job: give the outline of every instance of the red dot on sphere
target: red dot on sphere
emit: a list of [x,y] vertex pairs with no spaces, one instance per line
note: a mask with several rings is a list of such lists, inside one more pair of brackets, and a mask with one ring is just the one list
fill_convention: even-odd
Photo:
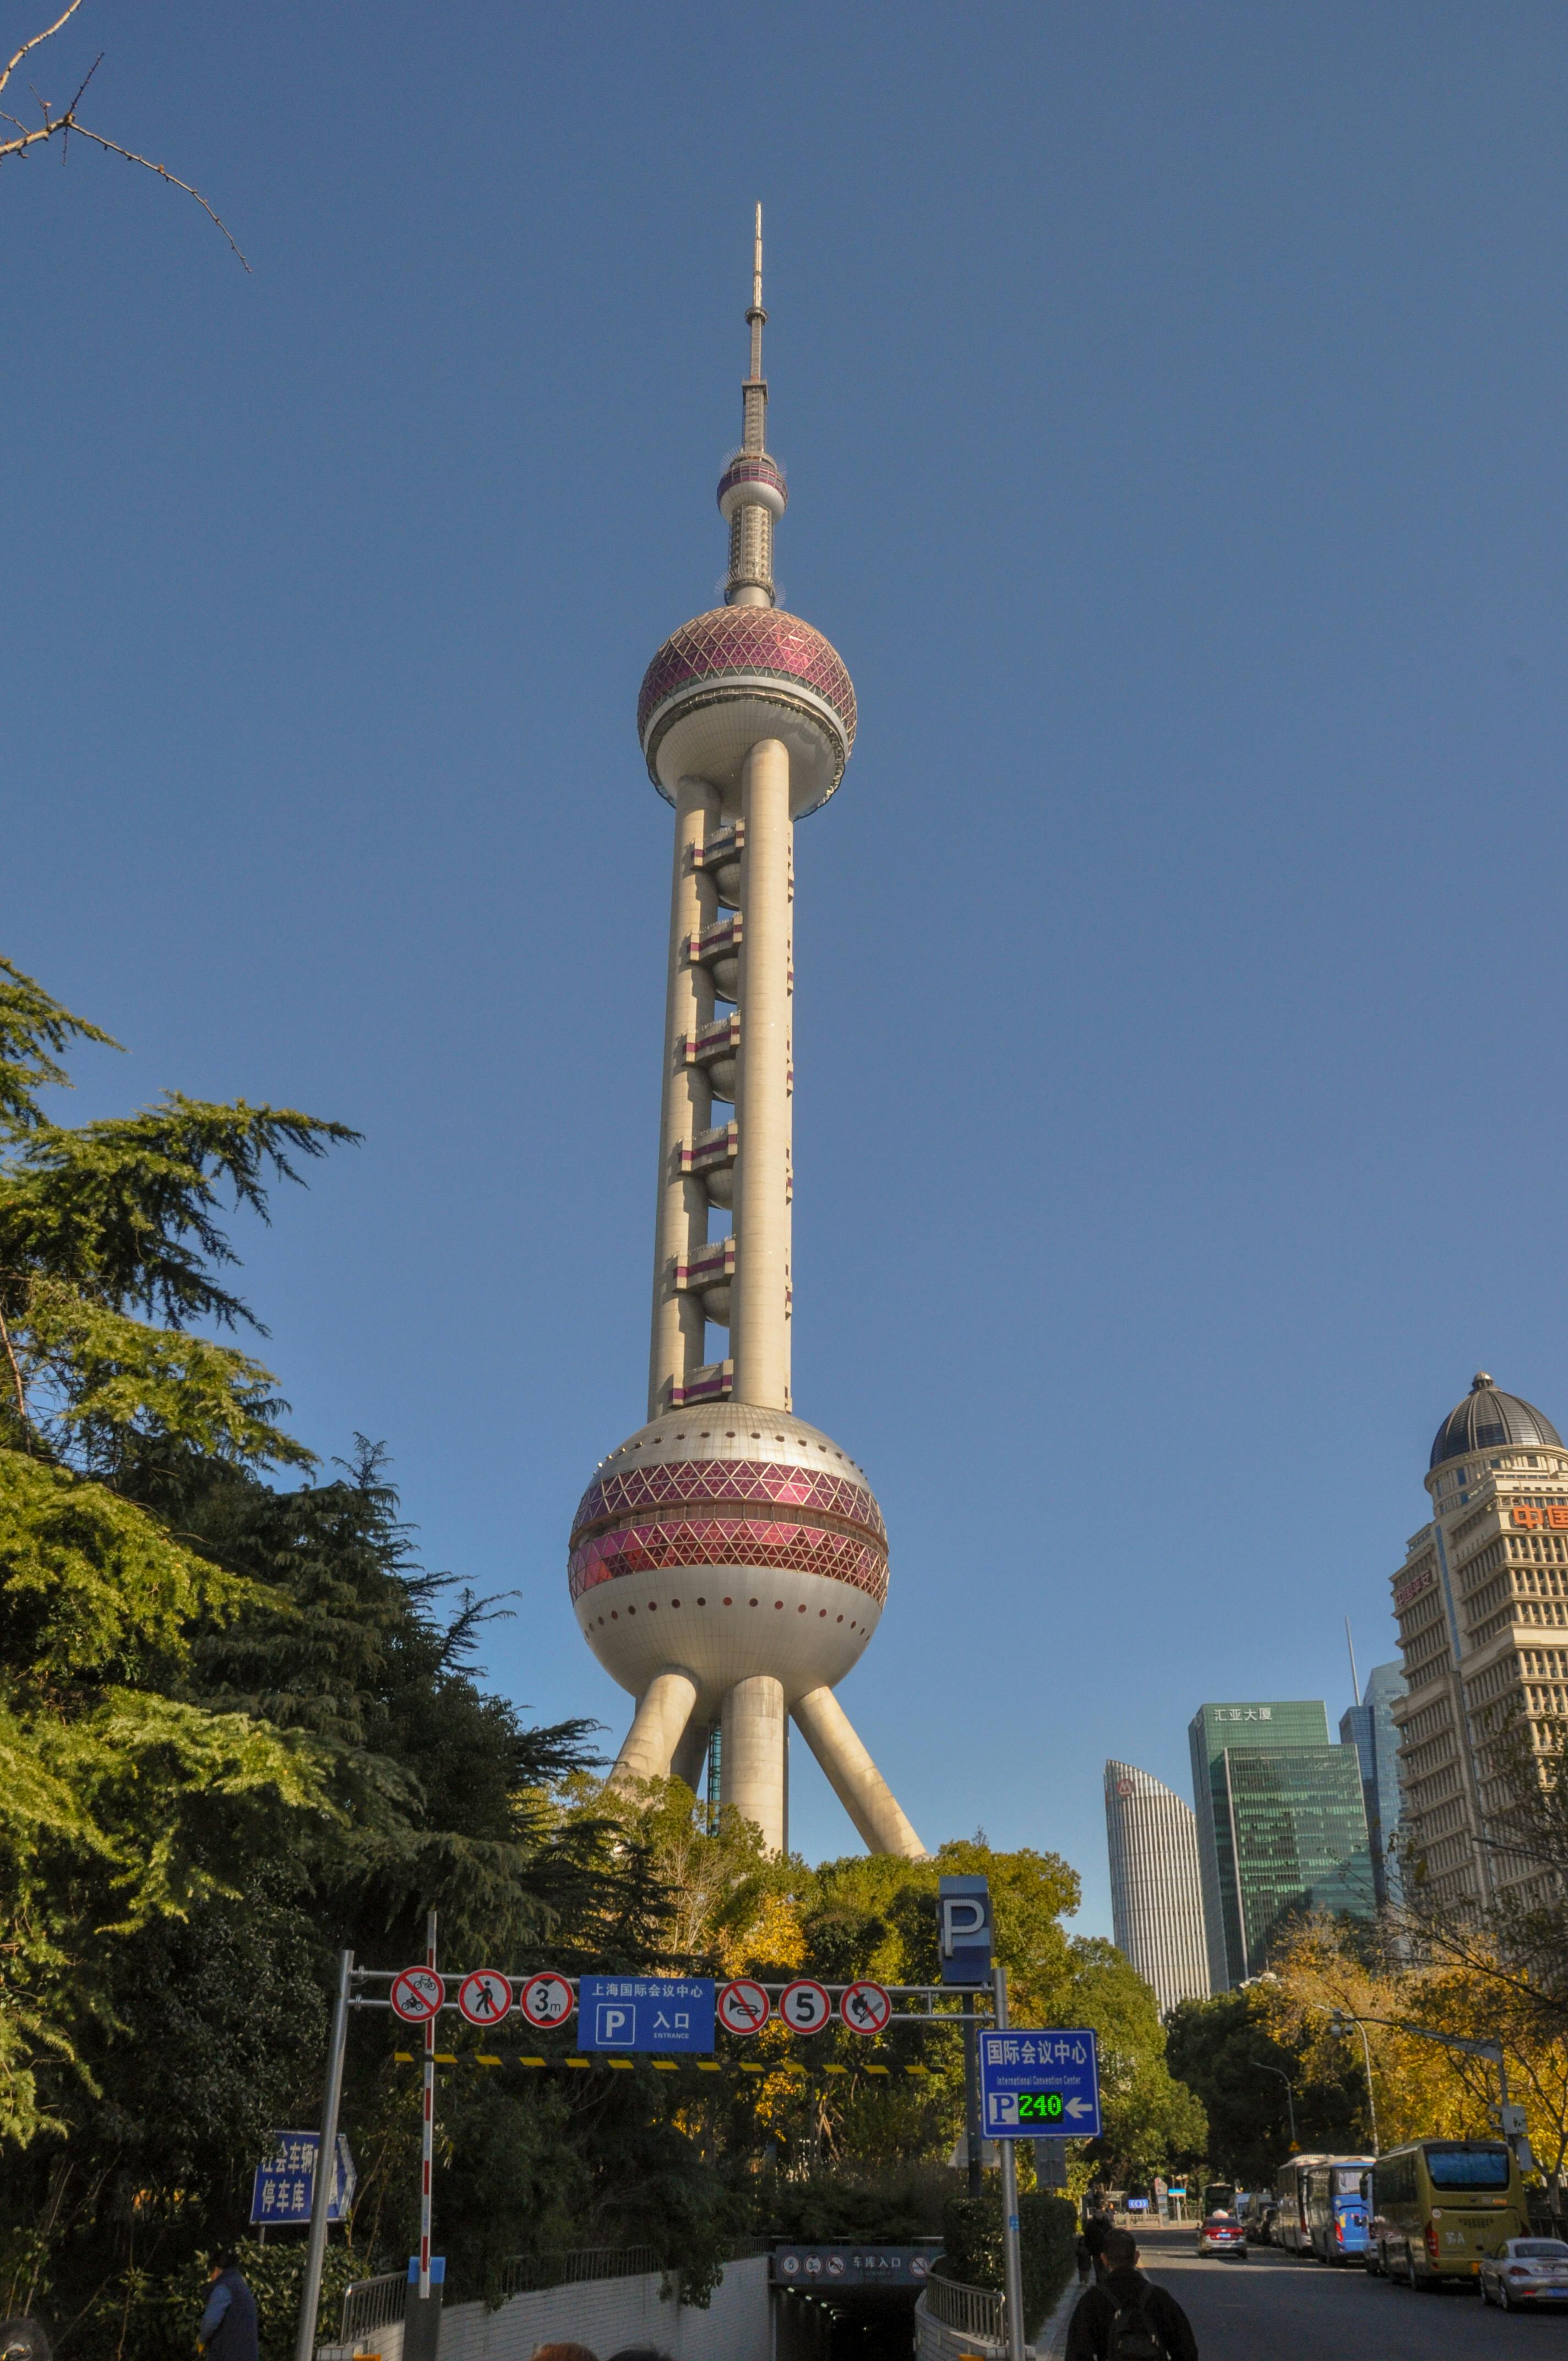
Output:
[[678,1609],[681,1603],[677,1598],[670,1601],[672,1608]]
[[828,1611],[825,1608],[824,1609],[819,1610],[819,1618],[825,1620]]
[[804,1614],[807,1611],[805,1604],[802,1604],[797,1607],[797,1611]]
[[749,1602],[751,1607],[755,1608],[759,1605],[759,1600],[755,1598],[751,1598]]
[[775,1600],[775,1609],[782,1609],[784,1602],[781,1600]]
[[722,1602],[725,1606],[729,1606],[733,1603],[731,1598],[726,1597]]

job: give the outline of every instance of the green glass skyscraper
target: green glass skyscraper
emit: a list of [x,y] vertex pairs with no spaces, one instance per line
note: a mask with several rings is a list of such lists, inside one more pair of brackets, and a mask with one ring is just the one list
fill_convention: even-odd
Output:
[[1290,1918],[1313,1908],[1369,1917],[1375,1910],[1374,1883],[1359,1762],[1354,1747],[1330,1744],[1325,1709],[1321,1700],[1203,1705],[1189,1726],[1211,1983],[1215,1992],[1233,1987],[1266,1966],[1271,1946]]

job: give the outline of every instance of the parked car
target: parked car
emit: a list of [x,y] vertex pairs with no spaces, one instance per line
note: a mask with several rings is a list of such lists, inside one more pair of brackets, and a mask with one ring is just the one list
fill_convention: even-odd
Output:
[[1245,2226],[1231,2213],[1218,2213],[1208,2216],[1199,2227],[1196,2250],[1199,2256],[1215,2255],[1244,2261],[1247,2258],[1247,2235]]
[[1568,2306],[1568,2243],[1545,2237],[1521,2237],[1506,2240],[1480,2260],[1479,2279],[1483,2300],[1508,2311],[1523,2305]]

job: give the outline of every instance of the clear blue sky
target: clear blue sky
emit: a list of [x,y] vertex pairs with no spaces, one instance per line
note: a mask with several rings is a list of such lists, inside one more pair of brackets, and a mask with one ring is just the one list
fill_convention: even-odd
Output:
[[[712,488],[738,427],[751,203],[767,205],[774,442],[792,472],[782,583],[851,666],[862,730],[844,790],[797,842],[796,1402],[866,1465],[894,1544],[890,1611],[844,1699],[921,1832],[1060,1848],[1085,1873],[1085,1927],[1107,1927],[1101,1763],[1113,1752],[1188,1788],[1185,1723],[1204,1697],[1345,1697],[1344,1613],[1365,1665],[1394,1653],[1387,1580],[1422,1515],[1430,1435],[1479,1365],[1566,1421],[1563,693],[1568,22],[1560,5],[819,6],[760,18],[720,6],[90,5],[35,77],[58,104],[102,45],[89,119],[194,180],[235,226],[251,277],[185,198],[85,149],[0,173],[6,258],[4,946],[133,1051],[83,1068],[82,1114],[176,1087],[298,1103],[367,1133],[243,1246],[296,1424],[325,1455],[386,1437],[430,1561],[521,1598],[488,1650],[495,1679],[541,1716],[626,1716],[567,1611],[564,1540],[582,1483],[641,1416],[669,827],[633,738],[640,673],[663,634],[712,600],[724,554]],[[814,1856],[853,1839],[798,1746],[794,1833]]]

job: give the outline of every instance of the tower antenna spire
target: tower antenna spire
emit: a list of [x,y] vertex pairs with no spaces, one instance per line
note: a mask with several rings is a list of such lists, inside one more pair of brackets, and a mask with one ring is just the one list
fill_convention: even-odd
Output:
[[762,305],[762,207],[759,202],[754,210],[751,299],[746,316],[750,331],[750,370],[742,385],[742,435],[740,450],[729,463],[718,486],[718,504],[729,528],[730,546],[725,597],[729,606],[774,606],[775,597],[773,566],[774,525],[784,511],[787,498],[783,471],[766,451],[768,387],[762,369],[762,330],[768,316]]
[[1347,1613],[1344,1619],[1346,1642],[1349,1654],[1353,1690],[1353,1704],[1359,1708],[1361,1699],[1356,1663],[1351,1631],[1350,1620]]

